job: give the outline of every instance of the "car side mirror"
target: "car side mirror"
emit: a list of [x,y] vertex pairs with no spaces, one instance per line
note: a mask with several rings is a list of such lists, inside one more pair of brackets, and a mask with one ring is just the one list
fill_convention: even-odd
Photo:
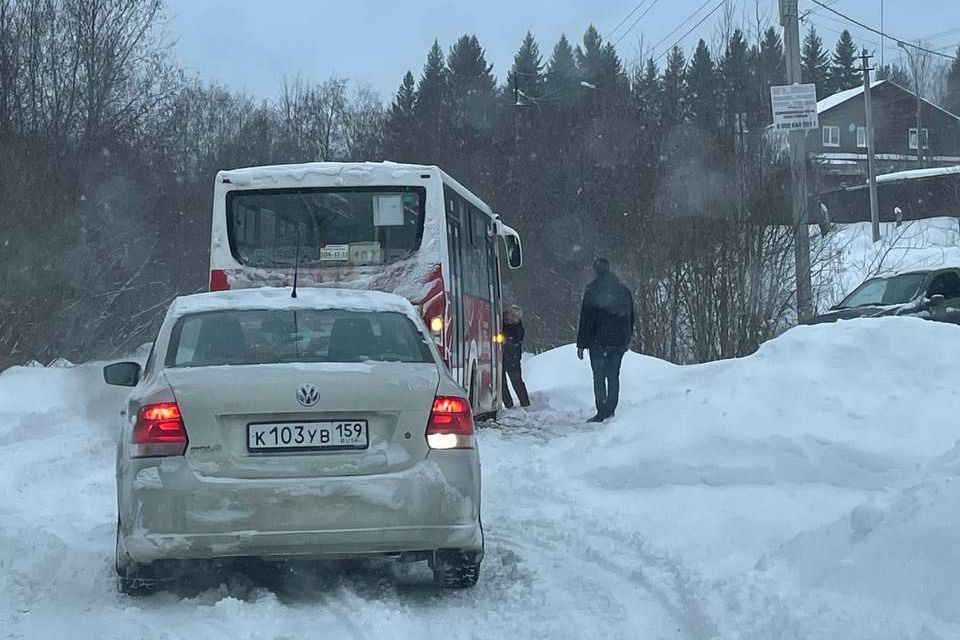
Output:
[[937,307],[943,305],[945,301],[945,296],[941,294],[936,294],[930,297],[930,307]]
[[108,385],[131,387],[136,386],[140,380],[141,368],[140,364],[135,362],[120,362],[104,366],[103,373],[104,380]]

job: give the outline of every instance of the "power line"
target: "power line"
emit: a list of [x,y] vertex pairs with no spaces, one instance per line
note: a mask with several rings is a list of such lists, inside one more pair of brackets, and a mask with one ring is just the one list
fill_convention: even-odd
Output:
[[662,44],[678,31],[689,22],[713,0],[707,0],[682,22],[676,27],[653,46],[651,50],[657,50],[660,46]]
[[609,33],[607,36],[608,39],[612,38],[615,33],[619,30],[619,28],[629,20],[631,16],[639,10],[643,4],[644,4],[649,0],[641,0]]
[[652,4],[634,21],[631,25],[614,43],[614,47],[616,47],[636,26],[657,4],[660,0],[653,0]]
[[918,45],[912,44],[905,40],[888,34],[869,26],[850,17],[825,4],[820,0],[809,0],[815,4],[822,7],[848,21],[883,37],[892,39],[906,46],[935,55],[953,60],[954,56],[949,55]]
[[727,0],[721,0],[721,2],[708,13],[679,39],[656,58],[655,57],[654,62],[657,62],[665,56],[677,46],[683,42],[686,38],[688,36],[721,8],[726,4]]

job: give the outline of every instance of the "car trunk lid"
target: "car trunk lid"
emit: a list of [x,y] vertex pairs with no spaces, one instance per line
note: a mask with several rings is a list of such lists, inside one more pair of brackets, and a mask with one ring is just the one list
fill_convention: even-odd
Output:
[[[277,364],[171,368],[163,372],[176,397],[189,438],[186,457],[195,474],[213,478],[270,478],[313,477],[386,473],[410,467],[428,454],[424,433],[439,382],[439,369],[432,363],[361,362],[347,363]],[[288,448],[281,441],[276,449],[259,451],[248,432],[250,425],[287,425],[334,429],[340,423],[355,424],[366,422],[368,439],[366,448],[322,449]],[[315,399],[301,390],[310,385],[316,393],[315,404],[304,406]]]

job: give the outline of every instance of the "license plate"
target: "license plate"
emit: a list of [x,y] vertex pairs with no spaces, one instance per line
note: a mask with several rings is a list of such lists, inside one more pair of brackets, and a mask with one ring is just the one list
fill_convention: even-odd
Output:
[[298,450],[314,450],[318,451],[333,450],[366,449],[368,445],[368,426],[366,420],[345,420],[341,421],[306,422],[298,423],[268,423],[248,424],[247,450],[252,452]]

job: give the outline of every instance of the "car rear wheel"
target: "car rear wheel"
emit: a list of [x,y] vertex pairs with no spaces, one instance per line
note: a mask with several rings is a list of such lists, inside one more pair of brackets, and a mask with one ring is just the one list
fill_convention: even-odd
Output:
[[438,587],[446,589],[461,589],[470,588],[476,585],[479,578],[481,561],[475,553],[446,552],[442,553],[438,552],[431,563],[434,584]]
[[124,545],[120,530],[119,520],[117,524],[116,543],[115,566],[117,577],[117,588],[119,593],[130,596],[145,596],[156,592],[160,583],[159,577],[152,571],[150,565],[144,565],[134,562],[129,556]]

